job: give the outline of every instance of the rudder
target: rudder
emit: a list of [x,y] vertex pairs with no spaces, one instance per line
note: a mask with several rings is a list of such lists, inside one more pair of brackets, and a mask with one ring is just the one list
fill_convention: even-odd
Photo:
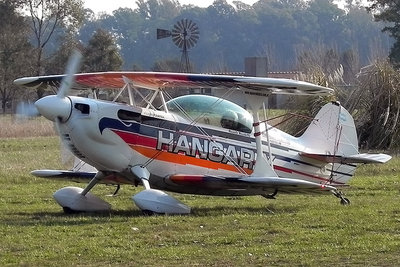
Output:
[[350,113],[337,102],[332,102],[323,106],[303,135],[299,139],[304,146],[304,152],[300,153],[303,156],[321,161],[324,165],[326,170],[330,172],[332,184],[346,184],[353,176],[357,166],[354,164],[344,161],[347,157],[359,154],[358,149],[358,140],[354,121]]
[[354,121],[350,113],[345,108],[341,106],[339,102],[330,102],[322,107],[312,122],[301,137],[299,139],[305,147],[305,153],[320,154],[335,156],[349,156],[358,154],[358,140]]

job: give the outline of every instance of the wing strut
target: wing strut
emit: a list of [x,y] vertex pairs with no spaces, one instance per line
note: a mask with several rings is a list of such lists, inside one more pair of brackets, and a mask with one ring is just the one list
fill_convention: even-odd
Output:
[[[158,94],[162,95],[162,93],[160,89],[154,89],[154,93],[151,95],[150,99],[148,99],[149,95],[146,96],[146,97],[139,91],[138,91],[136,87],[140,88],[144,88],[145,87],[141,86],[137,84],[132,80],[126,77],[127,76],[122,76],[125,86],[128,86],[128,89],[131,89],[133,88],[138,95],[145,101],[147,105],[146,107],[147,109],[152,108],[153,110],[157,110],[156,109],[153,105],[153,101],[154,101]],[[130,100],[130,102],[133,102],[133,98],[131,96],[131,92],[128,90]],[[146,89],[148,89],[149,88],[145,88]]]
[[[254,167],[254,170],[251,176],[256,177],[279,177],[276,173],[273,168],[272,161],[272,155],[270,143],[268,138],[268,146],[270,158],[268,161],[263,155],[262,140],[261,122],[258,113],[265,99],[269,99],[267,94],[252,93],[246,93],[247,102],[248,102],[252,109],[253,117],[254,134],[256,143],[256,150],[257,154],[256,159],[256,163]],[[267,135],[268,137],[268,131],[266,131]]]
[[[267,121],[268,123],[267,108],[265,106],[265,100],[263,103],[264,118],[266,133],[267,137],[267,141],[269,153],[269,161],[272,168],[273,168],[272,150],[271,149],[270,139],[268,131],[268,126]],[[266,101],[268,105],[268,96],[266,100]]]

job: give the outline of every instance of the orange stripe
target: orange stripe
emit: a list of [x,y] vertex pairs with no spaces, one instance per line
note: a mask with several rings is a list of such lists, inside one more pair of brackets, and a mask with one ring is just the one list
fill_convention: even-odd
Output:
[[[235,172],[239,172],[235,166],[221,163],[214,162],[206,160],[180,154],[176,154],[164,151],[160,151],[149,148],[144,147],[140,146],[132,145],[130,147],[146,157],[151,158],[156,156],[156,159],[167,162],[180,164],[185,165],[191,165],[218,170],[219,169]],[[244,167],[243,169],[247,174],[251,174],[253,171]]]

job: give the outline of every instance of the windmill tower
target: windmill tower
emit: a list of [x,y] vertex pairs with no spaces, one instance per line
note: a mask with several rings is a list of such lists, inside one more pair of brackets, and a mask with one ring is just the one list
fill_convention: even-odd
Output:
[[180,48],[182,53],[181,57],[180,68],[180,72],[191,72],[190,63],[188,54],[188,50],[196,45],[199,38],[200,33],[197,24],[190,20],[186,19],[182,19],[174,25],[172,30],[157,29],[157,39],[159,39],[171,37],[174,44]]

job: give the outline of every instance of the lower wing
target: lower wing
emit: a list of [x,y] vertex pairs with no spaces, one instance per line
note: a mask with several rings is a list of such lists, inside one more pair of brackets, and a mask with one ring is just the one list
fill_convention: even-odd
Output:
[[[97,172],[72,171],[64,170],[36,170],[31,172],[31,174],[37,177],[46,178],[56,180],[62,180],[71,181],[79,183],[88,183],[95,176]],[[117,185],[120,184],[130,184],[131,182],[121,177],[112,174],[107,176],[98,183],[111,184]]]
[[320,184],[303,180],[286,178],[272,177],[227,177],[219,176],[197,175],[183,175],[177,174],[168,177],[167,181],[180,186],[191,186],[208,190],[213,191],[217,189],[220,190],[236,190],[240,191],[245,190],[256,193],[260,191],[259,195],[264,195],[268,192],[275,192],[296,194],[317,194],[330,193],[337,190],[335,187],[328,185]]

